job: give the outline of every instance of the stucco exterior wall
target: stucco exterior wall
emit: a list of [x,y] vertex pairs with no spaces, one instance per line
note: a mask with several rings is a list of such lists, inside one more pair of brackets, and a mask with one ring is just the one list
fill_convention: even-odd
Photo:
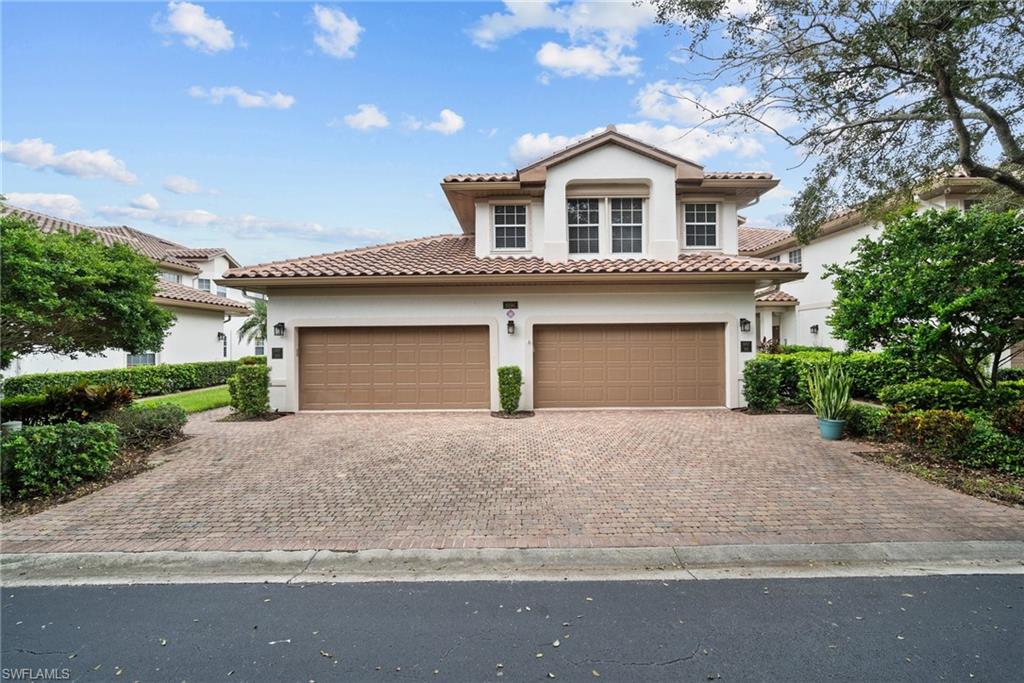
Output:
[[[292,412],[298,409],[297,344],[302,327],[335,326],[430,326],[460,324],[489,326],[491,343],[491,409],[499,409],[495,370],[501,365],[513,364],[522,367],[525,383],[521,407],[528,410],[533,408],[533,374],[532,341],[534,324],[581,323],[714,322],[725,323],[726,406],[742,407],[741,366],[755,354],[739,352],[740,340],[754,342],[754,332],[739,333],[738,319],[754,320],[754,305],[750,285],[733,285],[711,285],[607,287],[603,286],[434,288],[400,289],[321,289],[299,290],[279,287],[270,293],[267,324],[286,323],[285,337],[270,336],[267,349],[282,347],[283,359],[269,359],[271,371],[271,407]],[[511,336],[506,331],[508,315],[502,307],[502,301],[518,301],[514,319],[516,330]]]

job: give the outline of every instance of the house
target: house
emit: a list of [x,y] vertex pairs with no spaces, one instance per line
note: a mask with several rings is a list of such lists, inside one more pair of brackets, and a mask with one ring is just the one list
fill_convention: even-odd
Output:
[[175,313],[176,321],[168,333],[162,349],[135,355],[114,349],[92,356],[80,355],[76,358],[52,354],[33,354],[15,359],[7,372],[12,375],[81,370],[94,370],[166,363],[179,363],[231,359],[262,351],[237,339],[237,329],[251,311],[250,298],[239,289],[215,285],[214,281],[225,270],[240,265],[223,249],[194,249],[127,226],[93,227],[2,203],[0,215],[13,214],[35,224],[44,234],[59,230],[76,234],[85,230],[94,233],[104,244],[125,243],[153,260],[158,265],[160,278],[154,301]]
[[779,182],[767,173],[717,173],[609,129],[514,172],[451,175],[441,185],[463,234],[435,236],[227,270],[218,283],[269,294],[268,309],[272,407],[284,410],[419,409],[499,409],[496,369],[504,364],[521,366],[525,380],[520,408],[683,407],[742,406],[741,366],[755,355],[755,290],[804,278],[798,265],[738,254],[737,213]]
[[[824,277],[825,265],[836,263],[844,264],[850,259],[854,247],[860,239],[876,234],[881,228],[879,221],[866,218],[860,210],[850,210],[822,224],[818,237],[802,246],[789,231],[769,228],[739,227],[739,253],[746,256],[767,258],[777,262],[799,264],[808,276],[804,280],[788,282],[759,292],[757,299],[758,316],[756,330],[759,339],[773,339],[779,343],[829,347],[840,350],[845,348],[845,342],[834,337],[827,320],[831,310],[834,292],[831,282]],[[914,197],[920,209],[968,209],[985,189],[987,181],[958,172],[938,180]],[[1024,365],[1024,354],[1019,353],[1010,360],[1016,366]]]

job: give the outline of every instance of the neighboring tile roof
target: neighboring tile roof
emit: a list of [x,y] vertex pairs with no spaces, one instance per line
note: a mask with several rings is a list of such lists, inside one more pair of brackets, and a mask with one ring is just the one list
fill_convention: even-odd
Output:
[[781,290],[773,290],[757,296],[754,301],[757,303],[769,303],[792,304],[797,304],[800,302],[797,298],[790,294]]
[[576,259],[565,262],[550,262],[538,257],[476,257],[474,247],[474,235],[443,235],[233,269],[222,275],[225,279],[309,277],[491,275],[603,273],[734,273],[753,272],[778,273],[799,272],[799,265],[707,252],[684,254],[672,261],[645,259]]
[[[519,177],[517,170],[512,172],[490,172],[455,174],[445,176],[443,180],[446,183],[498,182],[516,181]],[[733,179],[756,180],[773,179],[773,174],[765,172],[704,172],[704,179],[724,180]]]
[[742,226],[738,228],[738,251],[742,253],[758,251],[778,242],[780,242],[791,236],[791,232],[786,230],[771,228],[754,228]]
[[252,308],[247,304],[223,297],[198,289],[177,283],[159,280],[157,284],[157,298],[190,303],[195,303],[216,306],[227,310],[250,313]]
[[168,250],[167,253],[175,257],[187,260],[205,260],[217,256],[227,254],[226,250],[222,248],[173,248]]
[[171,265],[181,270],[198,273],[199,269],[193,264],[181,258],[171,255],[171,250],[185,248],[185,246],[127,226],[106,226],[92,229],[98,232],[109,233],[136,240],[139,245],[139,250],[145,255],[158,262]]
[[768,172],[742,172],[721,171],[717,172],[704,172],[704,179],[773,179],[773,175]]
[[0,215],[13,215],[36,224],[40,231],[47,234],[57,231],[63,231],[75,235],[84,231],[91,232],[97,235],[102,243],[109,246],[115,243],[122,243],[140,249],[138,242],[133,238],[101,231],[89,226],[72,221],[5,204],[0,204]]

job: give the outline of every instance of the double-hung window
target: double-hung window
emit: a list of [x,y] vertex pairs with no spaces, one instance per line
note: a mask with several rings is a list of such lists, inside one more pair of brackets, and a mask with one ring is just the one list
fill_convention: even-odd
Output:
[[209,292],[211,291],[211,280],[206,278],[197,278],[197,288],[204,291]]
[[494,249],[526,249],[527,243],[527,206],[523,204],[513,205],[494,205]]
[[802,253],[801,249],[796,249],[788,252],[788,262],[792,264],[802,264]]
[[767,260],[775,262],[780,262],[781,258],[781,255],[772,255],[774,256],[769,256]]
[[599,252],[600,215],[600,199],[569,199],[567,203],[568,245],[570,254],[595,254]]
[[227,288],[223,286],[219,285],[218,284],[216,293],[218,297],[227,297]]
[[684,204],[684,244],[686,248],[717,247],[717,205],[712,203]]
[[611,198],[611,227],[612,253],[641,253],[643,249],[643,200],[638,198]]
[[165,271],[161,271],[159,278],[163,280],[168,282],[177,283],[181,283],[181,275],[178,273],[170,273]]

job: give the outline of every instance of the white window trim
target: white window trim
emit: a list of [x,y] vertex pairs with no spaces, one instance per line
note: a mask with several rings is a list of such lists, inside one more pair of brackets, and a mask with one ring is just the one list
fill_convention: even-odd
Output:
[[[196,280],[195,287],[201,291],[211,292],[214,286],[213,283],[212,278],[197,277]],[[203,289],[200,285],[200,280],[206,280],[208,284],[209,289]]]
[[[787,262],[794,264],[802,265],[802,249],[803,248],[799,247],[794,249],[788,250],[786,254]],[[791,256],[795,253],[800,253],[800,261],[793,261]]]
[[[566,230],[565,237],[567,246],[569,242],[568,206],[569,200],[581,200],[590,199],[599,201],[598,228],[598,252],[578,253],[568,252],[568,259],[573,260],[614,259],[641,259],[647,257],[649,238],[649,196],[632,193],[615,194],[600,194],[584,195],[567,197],[565,206],[566,216]],[[613,199],[642,199],[641,243],[641,252],[612,252],[611,204]]]
[[[490,229],[490,247],[492,252],[501,254],[510,253],[526,253],[530,252],[532,248],[531,239],[531,201],[528,199],[512,199],[508,200],[489,200],[488,206]],[[525,231],[526,235],[525,246],[521,248],[497,247],[496,242],[495,206],[511,206],[513,205],[521,205],[526,207],[526,216]]]
[[567,247],[571,244],[570,235],[570,225],[568,221],[568,205],[569,201],[592,200],[598,200],[598,250],[594,252],[574,253],[569,246],[568,257],[572,260],[589,260],[603,258],[608,252],[610,236],[610,216],[608,207],[610,204],[603,195],[591,195],[589,196],[581,196],[567,197],[564,207],[566,219],[566,231],[565,236]]
[[[608,225],[608,252],[612,257],[621,258],[632,258],[643,257],[647,251],[647,237],[648,233],[647,224],[648,202],[646,197],[614,195],[610,195],[606,198]],[[612,201],[616,199],[641,199],[641,220],[640,224],[641,230],[641,247],[639,251],[619,252],[614,251],[613,234],[613,226],[611,218],[612,212]]]
[[[704,251],[722,251],[722,211],[723,205],[721,201],[711,200],[688,199],[679,203],[678,212],[678,238],[681,251],[691,251],[695,252]],[[685,209],[688,204],[710,204],[715,206],[715,236],[716,242],[715,246],[689,246],[686,242],[686,226]]]

